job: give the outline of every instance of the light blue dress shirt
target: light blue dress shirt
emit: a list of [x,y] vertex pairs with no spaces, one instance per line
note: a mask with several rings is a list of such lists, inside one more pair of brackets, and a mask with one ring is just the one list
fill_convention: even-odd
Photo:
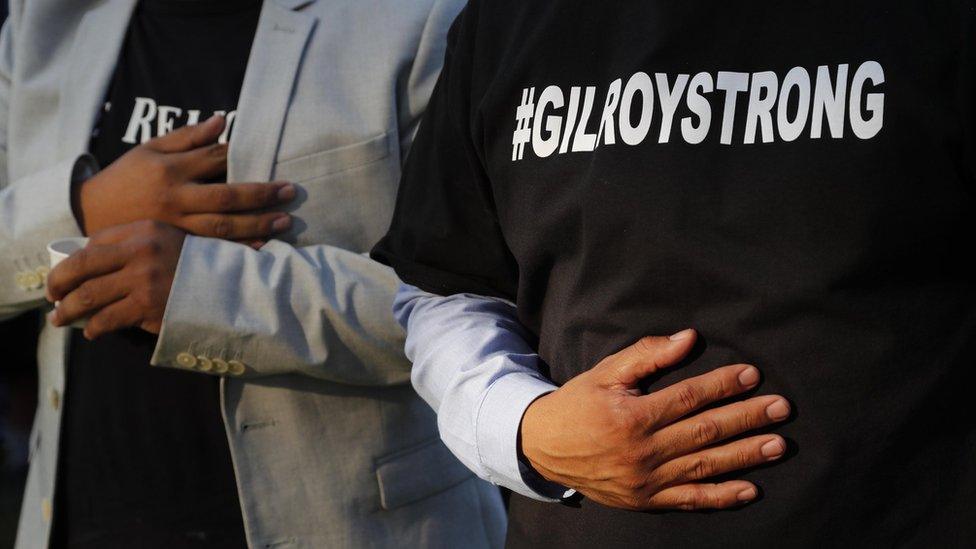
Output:
[[413,362],[412,383],[417,392],[437,413],[440,436],[448,448],[469,468],[481,478],[531,498],[543,501],[557,501],[573,493],[564,487],[545,480],[519,459],[517,445],[520,423],[525,410],[533,401],[558,388],[539,373],[539,357],[527,342],[526,331],[517,319],[515,305],[505,300],[469,294],[441,296],[425,292],[413,286],[401,285],[394,304],[394,315],[406,331],[406,356]]

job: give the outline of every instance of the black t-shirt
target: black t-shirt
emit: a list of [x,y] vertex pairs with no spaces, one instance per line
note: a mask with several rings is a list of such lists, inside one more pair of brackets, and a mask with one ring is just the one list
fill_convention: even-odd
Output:
[[735,511],[638,513],[611,510],[584,499],[580,507],[552,506],[513,495],[509,539],[512,547],[629,546],[655,547],[967,545],[976,539],[976,423],[971,407],[976,351],[976,271],[970,252],[976,231],[976,109],[976,2],[925,2],[637,2],[473,0],[452,29],[445,69],[407,163],[392,228],[373,253],[409,283],[440,294],[474,292],[516,299],[520,319],[538,338],[538,350],[553,381],[561,384],[642,336],[697,327],[704,342],[696,359],[649,385],[649,391],[732,362],[755,363],[765,375],[761,393],[781,393],[793,401],[797,417],[774,430],[795,442],[795,451],[783,462],[734,475],[757,482],[764,499]]
[[[54,545],[77,547],[241,547],[245,545],[242,517],[219,399],[219,378],[149,366],[157,337],[133,328],[87,342],[79,330],[73,330],[68,363]],[[202,121],[216,112],[227,113],[230,130],[261,5],[260,1],[141,1],[134,12],[101,115],[89,148],[102,166],[107,166],[130,148],[181,126]]]

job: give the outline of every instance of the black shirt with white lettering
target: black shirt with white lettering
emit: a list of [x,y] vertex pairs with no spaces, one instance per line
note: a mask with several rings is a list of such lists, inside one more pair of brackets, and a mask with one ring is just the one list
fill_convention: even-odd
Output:
[[[218,377],[149,366],[157,337],[134,328],[105,336],[93,342],[85,340],[80,330],[73,330],[70,347],[55,516],[54,547],[244,547],[243,523],[229,448],[221,414]],[[134,12],[89,150],[104,167],[133,147],[178,127],[204,120],[216,112],[226,113],[232,123],[261,5],[259,1],[142,0]]]
[[650,391],[726,364],[755,363],[765,376],[757,392],[785,394],[794,404],[795,418],[772,429],[792,442],[785,461],[732,475],[760,485],[763,499],[733,511],[636,513],[610,509],[584,499],[579,506],[556,506],[513,495],[509,536],[512,547],[657,547],[966,546],[976,539],[976,417],[971,411],[976,378],[976,264],[970,256],[976,231],[976,4],[972,0],[937,2],[726,2],[473,0],[452,29],[445,68],[407,163],[391,230],[372,253],[410,283],[439,294],[472,292],[514,299],[522,322],[534,333],[546,373],[559,385],[643,336],[696,327],[704,340],[693,361],[647,383]]

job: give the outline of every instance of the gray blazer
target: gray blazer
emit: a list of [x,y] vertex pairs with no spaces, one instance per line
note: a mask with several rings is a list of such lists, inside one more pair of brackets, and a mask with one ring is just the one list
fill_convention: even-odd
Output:
[[[221,406],[234,463],[249,543],[255,547],[489,547],[501,545],[505,519],[496,489],[474,478],[438,440],[435,415],[409,388],[409,364],[402,354],[403,335],[390,314],[396,279],[392,272],[363,255],[388,227],[400,168],[443,59],[445,33],[464,0],[269,0],[263,8],[243,84],[229,157],[229,181],[290,180],[300,187],[293,231],[257,252],[225,241],[191,237],[186,240],[153,362],[154,367],[183,368],[190,375],[222,375]],[[70,209],[70,185],[90,171],[83,156],[136,0],[13,1],[0,45],[0,317],[42,307],[47,241],[80,233]],[[39,343],[40,401],[31,440],[32,459],[20,524],[18,548],[47,546],[55,485],[67,346],[67,330],[45,326]]]

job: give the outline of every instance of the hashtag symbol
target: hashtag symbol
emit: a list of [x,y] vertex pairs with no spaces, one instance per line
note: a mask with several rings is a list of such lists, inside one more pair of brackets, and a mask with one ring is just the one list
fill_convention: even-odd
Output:
[[522,102],[516,111],[516,117],[517,125],[513,135],[513,149],[512,160],[515,161],[523,158],[525,144],[531,141],[531,121],[533,117],[535,109],[534,100],[534,87],[523,89]]

